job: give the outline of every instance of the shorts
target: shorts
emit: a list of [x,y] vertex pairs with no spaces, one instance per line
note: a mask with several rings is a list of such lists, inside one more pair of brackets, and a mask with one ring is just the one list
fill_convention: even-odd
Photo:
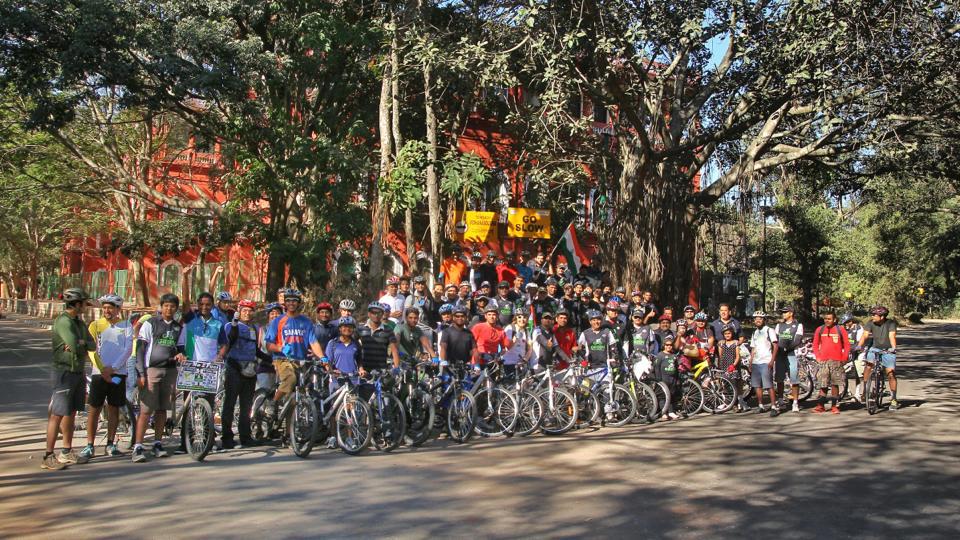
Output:
[[789,378],[791,385],[799,385],[798,359],[794,351],[778,351],[775,364],[775,374],[774,378],[775,382],[780,383],[785,381],[787,372],[789,368]]
[[754,388],[771,389],[773,385],[770,368],[768,364],[751,364],[751,386]]
[[827,361],[818,363],[817,381],[820,388],[826,388],[832,386],[843,386],[846,376],[843,365],[840,361]]
[[88,402],[92,407],[101,408],[105,402],[112,407],[121,407],[126,405],[126,381],[127,377],[124,375],[114,375],[122,379],[118,385],[105,380],[100,374],[94,374],[90,383],[89,396]]
[[272,392],[274,391],[274,387],[276,383],[276,372],[262,373],[258,373],[256,379],[256,390],[260,390],[263,389]]
[[875,364],[878,357],[879,357],[882,367],[891,370],[895,369],[896,361],[896,353],[884,352],[883,349],[872,347],[867,350],[865,360],[866,363],[871,365]]
[[50,414],[56,416],[70,416],[85,409],[86,401],[86,378],[84,373],[54,370],[51,377],[53,390],[48,409]]
[[283,359],[278,359],[274,361],[274,365],[279,382],[279,391],[284,394],[292,393],[297,383],[295,367],[291,361]]
[[146,383],[140,391],[140,396],[142,413],[150,414],[157,411],[174,409],[176,397],[176,384],[178,376],[178,371],[175,367],[167,368],[152,368],[147,368]]

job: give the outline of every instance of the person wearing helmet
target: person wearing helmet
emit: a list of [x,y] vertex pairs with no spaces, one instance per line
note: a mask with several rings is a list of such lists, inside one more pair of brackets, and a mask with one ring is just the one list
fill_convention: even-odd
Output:
[[211,311],[212,316],[217,319],[223,324],[233,320],[235,316],[235,310],[232,308],[233,304],[233,299],[230,293],[226,291],[220,291],[216,297],[216,305]]
[[578,301],[575,305],[577,316],[576,318],[578,322],[576,329],[578,333],[582,332],[590,327],[589,320],[587,313],[591,311],[601,311],[601,306],[593,300],[592,291],[585,288],[581,292]]
[[498,327],[498,315],[496,306],[487,306],[483,311],[484,321],[474,325],[471,331],[475,339],[478,355],[476,359],[475,366],[480,367],[492,360],[500,353],[509,350],[511,346],[510,340],[506,336],[502,328]]
[[610,330],[615,337],[621,333],[626,324],[626,318],[620,311],[619,301],[611,300],[605,305],[605,317],[602,322],[601,327]]
[[526,314],[522,311],[518,311],[515,316],[514,320],[504,328],[504,333],[511,345],[503,354],[504,376],[515,381],[518,365],[526,365],[530,363],[532,354],[532,334],[528,329],[527,325]]
[[696,314],[694,318],[693,335],[698,346],[701,350],[701,358],[705,358],[715,350],[716,337],[712,329],[708,324],[709,318],[706,312],[701,311]]
[[455,306],[452,315],[452,325],[444,330],[440,337],[440,345],[439,356],[441,363],[465,365],[475,360],[477,352],[475,336],[465,327],[467,321],[468,311],[465,306]]
[[454,305],[449,303],[444,303],[438,309],[440,320],[434,328],[434,343],[435,351],[439,354],[440,341],[442,332],[452,324]]
[[[598,311],[590,311],[587,315],[591,327],[582,332],[578,340],[578,347],[585,352],[586,359],[592,369],[598,369],[606,367],[608,362],[616,360],[618,355],[616,335],[612,329],[603,326],[604,318]],[[613,307],[615,311],[619,312],[619,307]]]
[[265,307],[267,314],[267,325],[260,328],[258,339],[260,355],[258,353],[258,358],[256,391],[264,390],[269,391],[273,391],[276,380],[276,371],[273,365],[273,361],[272,356],[268,350],[265,338],[266,330],[272,322],[283,314],[283,306],[277,302],[272,302]]
[[798,395],[799,397],[799,362],[795,351],[800,346],[804,333],[803,325],[795,319],[793,307],[789,306],[781,307],[782,320],[774,329],[778,337],[777,353],[775,357],[775,365],[774,380],[777,390],[777,395],[781,397],[777,408],[781,407],[784,395],[785,379],[788,372],[791,385],[792,412],[800,413]]
[[532,332],[532,346],[531,365],[537,369],[544,369],[548,366],[552,366],[556,363],[558,368],[569,365],[572,361],[571,356],[560,347],[555,332],[555,316],[551,311],[542,313],[539,325]]
[[367,305],[368,320],[357,328],[357,338],[362,350],[364,367],[369,370],[386,370],[392,368],[400,368],[400,358],[397,346],[397,338],[394,332],[395,327],[384,324],[385,313],[387,308],[383,303],[374,302]]
[[320,347],[313,333],[314,323],[306,316],[300,313],[302,302],[302,294],[297,289],[287,289],[284,293],[284,303],[285,313],[272,321],[267,328],[264,338],[268,350],[273,356],[273,362],[279,381],[279,385],[271,402],[268,401],[268,413],[276,417],[280,402],[286,396],[292,392],[296,384],[296,373],[293,362],[305,360],[311,351],[318,358],[324,356],[324,352]]
[[143,443],[147,429],[153,415],[154,433],[153,456],[162,458],[170,456],[162,445],[167,411],[174,409],[178,371],[177,366],[187,360],[186,351],[186,332],[184,323],[176,320],[175,315],[180,305],[180,300],[176,295],[169,293],[160,297],[160,312],[142,324],[137,337],[136,360],[136,371],[140,393],[140,413],[137,419],[135,442],[131,460],[138,463],[146,461]]
[[316,307],[316,321],[314,325],[314,334],[321,348],[325,350],[327,344],[331,339],[335,339],[338,334],[337,329],[337,325],[331,320],[333,311],[332,305],[327,302],[320,302]]
[[871,343],[866,350],[863,380],[868,380],[878,361],[888,377],[888,383],[891,394],[890,410],[896,410],[899,406],[897,398],[897,381],[895,374],[897,338],[897,321],[888,318],[889,310],[883,306],[877,306],[871,310],[871,320],[863,326],[863,332],[858,341],[858,347],[863,348],[870,339]]
[[126,406],[126,387],[128,360],[132,354],[134,337],[132,323],[120,317],[120,310],[123,305],[123,299],[116,295],[108,294],[99,298],[102,316],[89,324],[88,330],[96,346],[95,350],[88,351],[92,367],[88,403],[87,446],[79,453],[89,458],[93,458],[95,454],[94,444],[99,425],[100,414],[105,404],[107,409],[107,437],[105,455],[118,456],[123,454],[115,443],[120,407]]
[[[344,375],[350,375],[355,384],[358,380],[354,374],[357,374],[362,377],[366,375],[364,353],[362,347],[356,338],[356,320],[351,316],[344,316],[337,320],[338,337],[329,341],[320,359],[322,365],[328,370],[334,370]],[[330,393],[340,387],[336,377],[332,377],[329,384]],[[337,444],[335,436],[328,436],[326,448],[336,448]],[[329,433],[335,433],[335,420],[330,418]]]
[[665,344],[669,342],[672,343],[676,340],[677,332],[676,328],[673,324],[670,315],[665,314],[658,317],[658,325],[654,332],[655,337],[659,344],[661,350],[663,349]]
[[[352,317],[354,312],[356,309],[356,304],[353,300],[349,299],[342,299],[338,306],[339,314],[339,318],[348,317]],[[334,321],[335,323],[338,321]]]
[[683,320],[685,321],[688,328],[692,328],[694,325],[694,320],[697,310],[695,306],[691,305],[686,305],[683,309]]
[[[49,406],[46,436],[46,451],[41,463],[42,469],[57,470],[69,465],[88,462],[89,458],[78,454],[72,447],[76,413],[85,408],[86,380],[84,372],[85,362],[90,352],[95,350],[95,342],[81,318],[88,300],[86,293],[80,288],[71,288],[63,291],[64,310],[53,323],[52,330],[52,382],[53,390]],[[56,440],[63,435],[63,445],[60,453],[54,454]]]
[[485,313],[488,307],[495,309],[495,304],[491,305],[490,298],[484,295],[479,295],[474,298],[473,303],[473,308],[470,313],[471,317],[467,324],[467,328],[471,329],[476,325],[484,321],[485,319]]
[[865,359],[865,352],[858,344],[863,332],[863,328],[852,314],[848,313],[841,316],[840,323],[847,331],[849,346],[849,361],[854,362],[854,368],[850,373],[855,380],[856,385],[853,394],[853,399],[859,403],[862,390],[862,376],[864,371]]
[[222,427],[221,446],[225,449],[237,448],[232,428],[235,410],[238,400],[240,408],[238,422],[240,446],[253,446],[255,442],[252,437],[250,418],[256,385],[258,360],[269,359],[269,355],[259,351],[258,342],[260,330],[252,319],[256,306],[255,302],[245,299],[238,303],[237,319],[227,323],[224,329],[227,340],[224,379],[224,396],[222,405],[221,422]]
[[540,317],[546,312],[555,313],[557,309],[556,301],[547,294],[547,289],[539,285],[535,291],[536,295],[525,306],[525,311],[533,314],[535,324],[539,324]]
[[386,291],[379,299],[379,303],[389,306],[387,315],[394,324],[399,323],[403,310],[404,298],[398,294],[399,277],[392,276],[387,280],[386,287]]
[[413,284],[414,290],[405,298],[404,305],[404,309],[411,308],[418,308],[421,316],[422,322],[430,328],[434,327],[439,320],[437,309],[439,305],[433,294],[428,291],[426,281],[423,276],[417,276],[413,278]]
[[398,350],[400,357],[416,363],[420,358],[421,354],[425,354],[439,362],[437,358],[429,336],[420,323],[420,310],[414,307],[405,308],[404,317],[404,322],[396,327],[394,331]]
[[[769,410],[772,417],[780,413],[776,405],[776,393],[773,386],[772,372],[778,347],[778,337],[775,331],[766,324],[766,315],[759,311],[753,314],[755,330],[750,340],[751,356],[750,361],[751,385],[755,390],[758,404],[757,413],[763,413]],[[768,409],[763,406],[763,392],[769,393],[770,405]]]

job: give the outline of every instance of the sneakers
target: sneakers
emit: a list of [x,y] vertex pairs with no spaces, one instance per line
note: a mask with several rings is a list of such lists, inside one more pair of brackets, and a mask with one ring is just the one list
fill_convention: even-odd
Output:
[[757,407],[756,411],[758,414],[762,414],[769,411],[768,410],[768,409],[764,407],[762,405]]
[[892,410],[897,410],[899,407],[899,403],[897,399],[891,399],[889,409]]
[[826,412],[824,407],[823,404],[818,404],[812,411],[813,413],[817,413],[818,414]]
[[337,444],[336,437],[330,436],[327,441],[327,445],[326,445],[328,449],[333,449],[337,448]]
[[799,413],[800,411],[800,409],[799,404],[797,400],[794,400],[792,406],[792,412]]
[[108,444],[105,449],[105,455],[114,457],[123,455],[116,444]]
[[67,452],[60,452],[57,456],[57,460],[61,463],[67,465],[80,464],[84,464],[89,461],[89,457],[85,457],[80,455],[75,451],[71,449]]
[[78,460],[81,459],[88,461],[95,455],[95,450],[93,444],[87,444],[80,452],[78,456]]
[[830,412],[833,414],[840,414],[840,410],[838,406],[834,405],[831,409]]
[[772,407],[770,411],[770,416],[773,417],[777,417],[780,413],[780,408],[778,407]]
[[860,403],[862,403],[862,384],[857,384],[852,396],[855,402],[859,404]]
[[144,451],[142,446],[138,444],[134,448],[132,454],[132,462],[137,463],[146,462],[147,458]]
[[154,443],[153,450],[154,457],[159,458],[164,458],[169,457],[169,453],[163,448],[162,444],[158,442],[159,443]]
[[680,415],[674,412],[671,412],[667,415],[670,420],[676,420],[680,418]]
[[59,460],[57,455],[55,453],[51,453],[43,458],[41,464],[41,469],[48,470],[60,470],[66,467],[67,465]]

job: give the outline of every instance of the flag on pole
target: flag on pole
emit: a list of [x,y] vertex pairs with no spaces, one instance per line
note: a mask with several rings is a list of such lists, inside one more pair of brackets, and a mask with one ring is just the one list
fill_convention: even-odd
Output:
[[572,272],[576,275],[584,265],[590,264],[590,262],[580,245],[577,238],[573,222],[571,222],[560,239],[555,249],[559,254],[563,255]]

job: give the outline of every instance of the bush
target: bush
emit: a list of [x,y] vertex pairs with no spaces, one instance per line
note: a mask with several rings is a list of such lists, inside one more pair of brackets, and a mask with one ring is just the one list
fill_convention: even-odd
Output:
[[914,311],[915,312],[910,312],[906,314],[906,318],[913,324],[922,324],[922,319],[924,315],[922,313]]

